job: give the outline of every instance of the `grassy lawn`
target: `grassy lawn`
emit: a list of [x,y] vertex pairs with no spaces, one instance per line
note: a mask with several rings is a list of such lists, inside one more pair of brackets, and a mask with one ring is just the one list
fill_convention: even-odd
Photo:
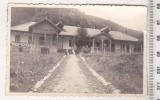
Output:
[[111,53],[113,54],[106,54],[98,53],[100,54],[95,54],[91,53],[93,54],[86,54],[84,55],[88,64],[98,73],[106,79],[106,81],[111,82],[116,88],[121,90],[122,93],[129,94],[139,94],[143,93],[143,55],[141,54],[126,54],[118,55]]
[[13,92],[29,92],[34,86],[37,82],[38,81],[42,79],[42,78],[48,74],[49,70],[53,68],[58,62],[59,61],[60,61],[63,56],[63,54],[59,53],[57,53],[50,55],[37,54],[21,53],[11,53],[10,62],[10,91]]

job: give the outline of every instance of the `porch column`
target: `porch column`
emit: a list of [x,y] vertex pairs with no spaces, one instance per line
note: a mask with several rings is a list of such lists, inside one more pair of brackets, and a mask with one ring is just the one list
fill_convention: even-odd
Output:
[[58,48],[58,42],[59,44],[58,40],[59,41],[58,37],[59,39],[58,32],[56,32],[57,36],[57,43],[56,41],[57,45],[57,50]]
[[93,37],[92,44],[92,49],[94,52],[95,43],[95,39]]
[[31,42],[30,53],[32,53],[32,51],[33,47],[32,47],[34,43],[34,35],[35,34],[31,33]]
[[76,45],[75,40],[76,42],[75,38],[75,36],[73,39],[74,49],[76,49]]
[[44,44],[46,44],[46,32],[44,35]]
[[110,42],[109,48],[111,52],[112,44],[112,40],[109,40]]
[[103,38],[101,39],[102,45],[102,51],[104,51],[104,39]]
[[63,48],[63,39],[64,37],[62,35],[61,39],[62,37],[62,50]]

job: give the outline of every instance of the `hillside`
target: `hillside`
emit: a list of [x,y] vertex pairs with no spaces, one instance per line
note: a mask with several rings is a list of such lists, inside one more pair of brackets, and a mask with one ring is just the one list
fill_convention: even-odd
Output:
[[67,8],[12,8],[11,17],[11,26],[23,23],[30,21],[38,21],[43,19],[47,16],[49,19],[53,21],[53,23],[64,22],[62,23],[66,25],[77,26],[81,26],[90,28],[94,28],[95,27],[99,29],[106,27],[108,27],[112,28],[112,30],[124,32],[127,30],[127,34],[128,34],[137,38],[141,38],[143,34],[141,32],[134,30],[126,28],[115,23],[109,20],[107,20],[93,16],[86,15],[85,13],[81,12],[77,9],[69,8],[65,9]]

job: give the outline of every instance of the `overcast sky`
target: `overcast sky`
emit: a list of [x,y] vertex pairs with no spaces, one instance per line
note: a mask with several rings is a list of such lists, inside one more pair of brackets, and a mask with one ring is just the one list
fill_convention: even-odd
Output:
[[80,6],[82,7],[77,7],[78,9],[88,15],[92,15],[95,16],[108,20],[110,20],[121,25],[131,29],[142,31],[146,29],[146,19],[147,9],[146,7],[138,6],[140,7],[136,6],[93,6],[95,7],[87,6],[88,7]]

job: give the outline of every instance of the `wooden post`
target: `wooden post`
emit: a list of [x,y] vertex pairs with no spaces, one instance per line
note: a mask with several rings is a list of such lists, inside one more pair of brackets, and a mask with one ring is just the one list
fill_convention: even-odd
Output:
[[75,37],[73,37],[73,39],[74,51],[76,48]]
[[34,43],[34,38],[33,40],[34,36],[32,32],[31,33],[31,42],[30,53],[32,53],[32,51],[33,47],[32,47]]
[[58,49],[58,45],[59,41],[58,43],[59,39],[58,41],[59,36],[58,35],[58,31],[56,32],[57,36],[57,51]]
[[62,37],[62,51],[63,49],[63,35]]
[[92,49],[94,52],[95,44],[95,39],[93,37],[92,44]]
[[104,43],[104,54],[106,51],[106,43]]
[[110,40],[110,45],[109,48],[111,52],[112,46],[112,40]]
[[104,39],[103,38],[101,39],[102,45],[102,51],[104,51],[104,46],[103,48],[104,44]]
[[45,32],[44,39],[44,44],[46,44],[46,34]]

